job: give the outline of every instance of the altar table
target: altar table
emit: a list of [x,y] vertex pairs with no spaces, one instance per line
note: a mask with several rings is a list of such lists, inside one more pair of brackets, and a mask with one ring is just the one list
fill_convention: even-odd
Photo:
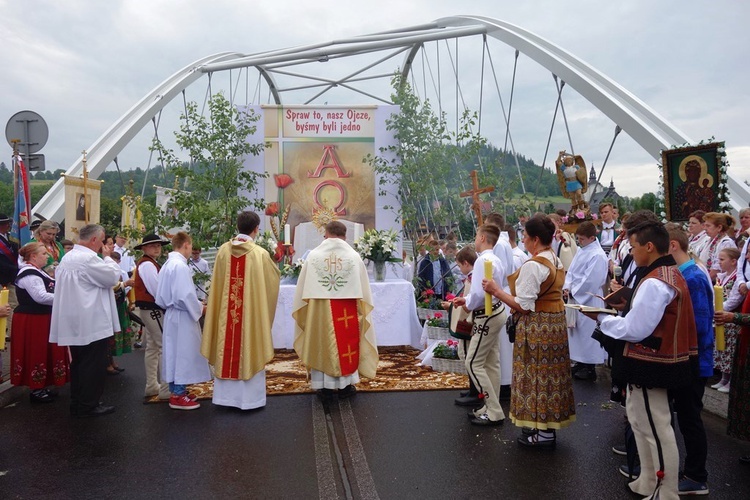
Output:
[[[374,326],[377,345],[382,346],[409,345],[420,349],[420,337],[423,331],[417,316],[413,284],[402,279],[388,279],[383,282],[370,282],[374,305],[374,309],[371,314]],[[276,312],[272,330],[274,349],[293,349],[295,323],[292,317],[293,303],[296,285],[288,284],[281,284]]]

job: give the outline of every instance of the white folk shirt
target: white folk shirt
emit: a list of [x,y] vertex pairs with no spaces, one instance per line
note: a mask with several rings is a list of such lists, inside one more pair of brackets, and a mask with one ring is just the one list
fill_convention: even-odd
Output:
[[110,337],[121,328],[119,322],[113,288],[120,281],[121,270],[118,264],[109,257],[101,258],[93,251],[86,247],[76,244],[70,252],[66,253],[56,270],[55,277],[56,281],[49,341],[64,346],[83,346],[102,339]]
[[666,308],[676,296],[676,291],[670,286],[658,279],[647,279],[640,282],[632,301],[632,305],[628,314],[624,317],[599,314],[600,328],[602,332],[612,338],[623,340],[633,343],[638,343],[653,333],[663,316]]
[[[525,310],[535,312],[535,303],[539,295],[542,291],[541,286],[544,281],[548,278],[550,272],[547,266],[535,261],[530,260],[521,267],[516,284],[516,302]],[[554,255],[550,250],[546,250],[537,254],[537,257],[545,258],[555,266],[558,272],[564,272],[561,260]]]
[[201,330],[198,322],[202,312],[202,305],[196,294],[192,279],[192,274],[187,264],[187,259],[178,252],[169,252],[168,259],[158,275],[158,284],[154,302],[165,311],[163,333],[162,377],[164,381],[179,384],[192,384],[211,380],[211,374],[207,360],[200,354],[201,342]]
[[600,242],[601,246],[606,247],[611,247],[613,244],[616,237],[614,226],[615,226],[615,221],[609,223],[603,222],[602,225],[602,229],[601,233]]
[[19,269],[19,274],[26,269],[32,267],[39,274],[30,274],[16,280],[16,287],[25,290],[37,304],[50,306],[53,304],[54,294],[47,291],[41,275],[53,280],[49,275],[42,270],[36,268],[25,262]]
[[[726,235],[722,236],[718,235],[711,240],[710,236],[699,257],[700,259],[708,268],[709,259],[711,263],[709,270],[721,271],[719,264],[719,258],[718,258],[720,251],[726,248],[736,248],[736,245],[730,237]],[[715,243],[713,250],[711,247],[714,241]]]
[[514,272],[520,268],[530,257],[519,247],[517,246],[511,250],[513,250]]
[[143,282],[147,291],[152,297],[156,297],[158,282],[158,275],[159,271],[155,265],[150,261],[146,260],[138,268],[138,274]]
[[135,261],[129,250],[125,247],[121,247],[115,244],[114,251],[118,252],[121,257],[119,265],[124,272],[129,273],[133,271],[136,266]]
[[[475,262],[472,273],[473,279],[472,278],[469,294],[465,295],[466,299],[466,308],[470,310],[475,310],[484,308],[485,293],[482,287],[482,279],[485,275],[484,261],[488,261],[492,262],[492,278],[496,283],[501,284],[503,279],[507,280],[504,264],[493,252],[493,250],[485,250],[479,254]],[[494,305],[500,300],[493,296],[492,299]]]
[[750,263],[747,263],[747,257],[748,243],[750,243],[750,237],[745,243],[741,251],[740,257],[737,262],[737,272],[736,281],[737,285],[750,282]]

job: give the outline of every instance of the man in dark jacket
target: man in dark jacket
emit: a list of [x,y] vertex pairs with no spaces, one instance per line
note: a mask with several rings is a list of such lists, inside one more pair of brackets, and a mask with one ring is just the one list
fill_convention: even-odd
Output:
[[419,291],[420,293],[427,289],[431,289],[435,292],[435,296],[445,300],[445,295],[451,291],[452,274],[449,266],[445,258],[440,255],[440,250],[438,242],[433,239],[428,242],[429,253],[420,261],[417,274],[419,279]]

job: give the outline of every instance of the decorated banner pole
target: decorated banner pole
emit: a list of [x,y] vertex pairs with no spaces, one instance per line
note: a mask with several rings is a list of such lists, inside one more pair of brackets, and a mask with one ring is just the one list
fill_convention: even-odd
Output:
[[[491,261],[487,260],[484,263],[484,277],[489,280],[492,280],[493,274],[493,266]],[[491,316],[492,306],[492,295],[486,292],[485,293],[485,313],[487,316]]]
[[[2,317],[0,320],[0,350],[4,350],[6,346],[6,337],[7,321],[7,317]],[[3,288],[0,292],[0,306],[4,306],[8,304],[9,298],[9,291],[7,287],[3,287]]]
[[[715,343],[717,351],[725,351],[725,327],[722,325],[715,325]],[[715,311],[723,311],[723,288],[719,285],[714,286]]]

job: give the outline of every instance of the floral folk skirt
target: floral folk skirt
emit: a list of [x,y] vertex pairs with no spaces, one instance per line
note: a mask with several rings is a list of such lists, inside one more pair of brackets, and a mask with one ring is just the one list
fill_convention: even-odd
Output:
[[16,313],[13,315],[11,345],[11,383],[16,386],[27,386],[31,389],[41,389],[51,385],[61,386],[69,381],[69,361],[68,348],[49,342],[49,336],[51,320],[51,314],[38,314]]
[[750,442],[750,331],[741,331],[738,336],[733,363],[728,407],[728,427],[727,432],[730,436]]
[[731,373],[735,349],[735,347],[741,326],[727,323],[725,326],[725,350],[723,351],[714,350],[714,368],[724,373]]
[[567,426],[575,420],[575,407],[571,373],[565,312],[551,313],[533,312],[521,316],[517,326],[513,357],[513,369],[510,414],[511,421],[517,426],[541,429],[559,429]]
[[123,354],[132,352],[132,348],[133,330],[130,319],[127,302],[117,302],[118,317],[121,328],[121,332],[115,332],[110,343],[111,352],[109,353],[113,356],[119,356]]

